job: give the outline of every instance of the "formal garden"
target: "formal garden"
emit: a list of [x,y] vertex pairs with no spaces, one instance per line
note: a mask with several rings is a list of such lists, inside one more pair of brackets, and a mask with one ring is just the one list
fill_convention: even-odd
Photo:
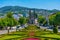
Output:
[[0,40],[30,40],[28,39],[33,40],[35,39],[36,40],[60,40],[60,33],[56,34],[51,31],[45,29],[41,29],[35,25],[29,25],[29,26],[16,32],[12,32],[8,34],[0,35]]
[[[47,23],[47,21],[45,17],[41,15],[37,17],[38,19],[39,26],[33,23],[29,24],[29,18],[21,17],[20,16],[19,20],[17,20],[11,15],[14,15],[10,12],[8,12],[6,16],[4,18],[0,18],[0,25],[2,28],[3,31],[5,27],[6,29],[7,27],[6,31],[7,29],[8,33],[0,35],[0,40],[60,40],[60,33],[58,31],[58,27],[60,24],[60,12],[54,13],[56,14],[49,15],[48,19],[49,17],[49,22],[50,26],[53,26],[53,31],[52,31],[45,29],[40,28],[40,27],[42,23],[44,27]],[[20,29],[18,29],[19,27],[16,28],[16,31],[10,32],[9,30],[14,26],[15,26],[19,25],[24,28]],[[29,25],[25,27],[24,25],[26,24]]]

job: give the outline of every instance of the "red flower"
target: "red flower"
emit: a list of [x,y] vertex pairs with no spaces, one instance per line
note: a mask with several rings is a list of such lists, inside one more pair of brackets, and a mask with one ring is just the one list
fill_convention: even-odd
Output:
[[41,40],[38,38],[27,38],[24,40]]
[[34,36],[36,34],[34,32],[30,32],[29,35],[30,36]]

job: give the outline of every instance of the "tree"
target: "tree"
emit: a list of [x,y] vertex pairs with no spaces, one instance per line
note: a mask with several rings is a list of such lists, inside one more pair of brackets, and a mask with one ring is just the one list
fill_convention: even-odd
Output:
[[7,12],[6,17],[11,18],[13,18],[13,13],[11,12]]
[[45,17],[43,16],[39,16],[38,19],[39,25],[43,24],[44,20],[45,22]]
[[20,25],[22,26],[27,22],[25,17],[20,17],[19,20]]
[[50,25],[53,25],[54,29],[53,27],[53,32],[56,33],[58,33],[58,27],[56,27],[60,25],[60,12],[58,12],[50,16],[49,17],[49,21]]
[[[13,25],[15,26],[19,24],[17,20],[15,19],[13,19]],[[17,32],[17,27],[16,30]]]
[[9,22],[9,18],[5,17],[4,21],[6,22],[4,22],[6,27],[7,27],[8,35],[9,33],[9,28],[8,30],[9,25],[8,27]]
[[18,25],[18,21],[15,19],[14,18],[12,13],[10,12],[8,12],[6,16],[4,18],[0,18],[0,26],[3,27],[8,27],[6,28],[11,27],[8,29],[8,33],[9,35],[9,31],[12,26],[14,26]]
[[29,23],[29,18],[27,16],[26,21],[26,23]]
[[8,25],[7,24],[6,18],[0,18],[0,26],[4,28]]
[[1,30],[4,26],[3,22],[4,24],[3,19],[3,18],[0,18],[0,24]]
[[14,20],[13,13],[11,12],[7,12],[7,13],[6,17],[8,21],[8,26],[10,26],[10,29],[13,25],[13,18]]
[[46,26],[47,25],[47,21],[46,19],[43,23],[43,26]]
[[[5,18],[6,20],[5,24],[6,22],[7,24],[7,28],[9,26],[11,30],[12,25],[13,26],[19,25],[18,24],[18,22],[15,18],[14,20],[13,13],[12,12],[8,12]],[[8,28],[8,32],[9,34],[9,30]]]

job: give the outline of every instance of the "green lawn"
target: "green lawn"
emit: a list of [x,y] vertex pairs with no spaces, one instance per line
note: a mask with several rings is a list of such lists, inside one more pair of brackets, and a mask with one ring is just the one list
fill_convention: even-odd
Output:
[[9,34],[1,35],[2,37],[1,36],[0,40],[6,40],[17,39],[15,40],[20,39],[21,39],[29,36],[25,35],[27,34],[27,32],[23,32],[17,31],[19,32],[13,32]]
[[55,34],[47,30],[36,28],[38,27],[34,25],[30,25],[26,28],[21,30],[22,31],[13,32],[9,34],[0,35],[0,37],[1,35],[0,40],[22,40],[22,39],[31,37],[30,35],[29,37],[29,33],[32,31],[36,32],[34,33],[36,34],[32,37],[35,37],[42,39],[40,40],[50,39],[54,39],[58,40],[59,39],[60,40],[60,35]]

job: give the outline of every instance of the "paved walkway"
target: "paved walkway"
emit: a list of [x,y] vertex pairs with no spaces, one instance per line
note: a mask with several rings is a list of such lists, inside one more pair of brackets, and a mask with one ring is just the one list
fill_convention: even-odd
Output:
[[[0,30],[0,35],[3,34],[9,33],[6,31],[8,30]],[[9,32],[12,32],[17,30],[9,30]]]
[[[6,31],[8,30],[0,30],[0,35],[3,34],[9,33]],[[54,30],[52,29],[47,29],[47,27],[40,26],[40,28],[45,29],[52,31]],[[8,31],[10,32],[17,31],[15,29],[13,30]],[[58,29],[58,32],[60,32],[60,29]]]
[[[40,26],[40,28],[45,29],[52,31],[54,30],[52,29],[48,29],[48,27]],[[58,32],[60,32],[60,29],[58,29]]]

